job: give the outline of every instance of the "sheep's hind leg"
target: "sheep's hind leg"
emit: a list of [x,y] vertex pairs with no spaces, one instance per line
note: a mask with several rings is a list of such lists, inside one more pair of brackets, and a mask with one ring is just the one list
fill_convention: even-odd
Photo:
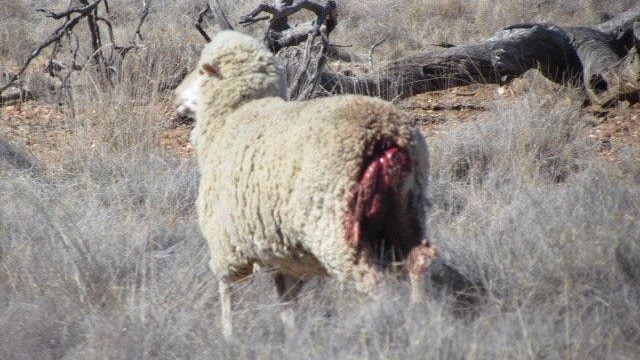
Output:
[[221,277],[219,280],[219,293],[221,308],[221,319],[222,333],[225,340],[229,340],[233,337],[232,300],[232,292],[231,283],[227,277]]
[[411,304],[418,304],[423,302],[424,298],[422,290],[422,286],[424,281],[424,274],[431,263],[437,256],[437,251],[435,247],[430,245],[428,241],[424,240],[420,245],[414,247],[409,254],[406,261],[406,269],[409,276],[411,288]]
[[286,330],[291,331],[295,329],[295,309],[296,299],[304,284],[304,281],[288,275],[277,272],[274,276],[275,283],[279,299],[283,307],[280,313],[281,319]]

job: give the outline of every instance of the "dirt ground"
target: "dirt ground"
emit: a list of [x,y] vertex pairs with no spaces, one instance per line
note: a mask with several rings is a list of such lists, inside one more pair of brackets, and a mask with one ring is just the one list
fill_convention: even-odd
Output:
[[[475,121],[490,111],[489,107],[497,97],[514,97],[518,91],[516,86],[506,89],[493,85],[471,85],[439,91],[421,94],[402,101],[399,105],[407,111],[421,127],[427,139],[437,137],[439,133],[446,132],[461,124]],[[70,140],[74,133],[70,120],[70,115],[63,112],[62,108],[34,101],[29,101],[23,103],[0,107],[0,135],[26,147],[35,157],[44,162],[55,162],[60,158],[61,150],[70,145]],[[588,124],[584,135],[594,139],[602,158],[615,162],[620,146],[633,144],[640,146],[640,104],[631,105],[623,102],[614,107],[605,109],[597,107],[584,107],[583,112]],[[176,121],[173,117],[172,109],[163,109],[159,117],[164,123],[158,135],[158,144],[169,151],[185,156],[193,156],[193,150],[189,141],[189,133],[193,124]]]
[[[518,92],[523,90],[517,88],[520,84],[514,84],[515,89],[510,87],[502,88],[496,85],[472,85],[417,95],[404,101],[402,105],[421,126],[423,132],[427,138],[437,137],[439,133],[450,131],[454,127],[461,124],[478,120],[491,110],[488,106],[499,97],[508,99],[517,96]],[[617,160],[618,151],[621,147],[631,145],[640,147],[640,103],[632,104],[625,102],[620,102],[613,107],[607,108],[589,105],[582,108],[582,117],[586,123],[585,135],[594,140],[600,154],[604,158],[611,161]]]

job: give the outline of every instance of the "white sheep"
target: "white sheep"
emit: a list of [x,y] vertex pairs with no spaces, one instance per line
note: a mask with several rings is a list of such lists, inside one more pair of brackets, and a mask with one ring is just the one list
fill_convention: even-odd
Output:
[[275,280],[279,296],[284,301],[293,300],[304,283],[312,276],[331,276],[369,294],[391,264],[405,260],[412,280],[418,278],[435,255],[435,250],[424,238],[426,191],[429,164],[426,143],[419,131],[389,102],[369,97],[353,95],[323,98],[302,102],[286,102],[284,78],[275,58],[258,40],[236,32],[222,31],[204,49],[197,67],[198,75],[193,83],[196,120],[193,136],[201,174],[197,205],[200,228],[210,247],[211,256],[210,267],[219,279],[223,333],[227,337],[232,335],[231,285],[251,274],[253,265],[258,264],[276,270]]

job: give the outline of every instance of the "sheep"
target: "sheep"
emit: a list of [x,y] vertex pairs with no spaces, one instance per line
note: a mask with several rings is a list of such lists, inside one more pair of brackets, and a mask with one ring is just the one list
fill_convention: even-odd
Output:
[[[417,128],[391,103],[371,97],[348,95],[316,99],[302,102],[287,102],[283,72],[273,55],[257,39],[232,31],[221,31],[203,49],[190,95],[194,97],[196,123],[193,134],[200,172],[200,181],[196,205],[200,229],[210,248],[210,267],[218,278],[222,313],[221,318],[223,334],[227,339],[233,334],[231,285],[251,275],[254,264],[274,269],[277,292],[283,302],[291,302],[309,279],[315,276],[330,276],[354,286],[357,290],[371,294],[388,270],[403,260],[414,285],[436,254],[436,250],[424,238],[426,195],[429,165],[426,141]],[[418,289],[412,285],[415,300]]]

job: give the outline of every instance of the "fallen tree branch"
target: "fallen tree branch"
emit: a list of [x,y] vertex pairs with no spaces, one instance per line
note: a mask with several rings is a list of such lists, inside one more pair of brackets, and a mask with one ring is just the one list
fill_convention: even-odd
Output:
[[[305,100],[311,98],[319,80],[326,61],[325,55],[328,44],[328,39],[327,34],[322,31],[319,22],[314,29],[316,31],[308,37],[302,62],[298,67],[296,75],[290,84],[289,89],[289,99]],[[319,34],[321,41],[317,51],[313,51],[314,42]],[[315,66],[311,68],[311,61],[315,56]]]
[[557,83],[583,85],[589,101],[606,106],[619,98],[632,99],[638,97],[638,52],[640,41],[640,5],[602,24],[590,26],[562,27],[551,24],[521,24],[509,26],[498,31],[490,38],[475,44],[455,46],[418,53],[389,62],[373,74],[362,76],[348,76],[326,69],[322,73],[320,84],[329,93],[359,93],[382,97],[386,99],[403,98],[420,93],[475,83],[503,84],[531,69],[538,69],[544,76]]
[[31,100],[34,98],[32,93],[30,91],[23,89],[14,89],[13,91],[9,91],[4,94],[0,95],[0,105],[4,105],[18,100],[22,101]]

